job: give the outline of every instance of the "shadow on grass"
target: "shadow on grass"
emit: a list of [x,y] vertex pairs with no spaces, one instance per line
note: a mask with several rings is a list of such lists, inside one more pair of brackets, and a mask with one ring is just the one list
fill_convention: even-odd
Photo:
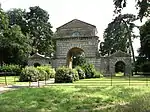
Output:
[[[18,90],[8,92],[4,94],[1,94],[0,101],[0,112],[50,112],[48,111],[57,112],[107,112],[118,112],[131,112],[129,111],[117,111],[122,108],[125,110],[127,106],[125,104],[123,107],[118,105],[116,102],[127,102],[131,100],[132,97],[133,99],[132,93],[134,93],[138,92],[138,89],[133,89],[122,87],[106,87],[94,88],[66,87],[51,87],[47,88],[22,88]],[[132,112],[140,112],[138,111],[131,111]],[[146,97],[140,97],[144,99]],[[139,101],[142,103],[143,100]],[[117,107],[119,109],[117,110],[116,109]],[[134,100],[133,103],[130,104],[134,104]],[[144,112],[145,111],[140,111],[142,112]]]

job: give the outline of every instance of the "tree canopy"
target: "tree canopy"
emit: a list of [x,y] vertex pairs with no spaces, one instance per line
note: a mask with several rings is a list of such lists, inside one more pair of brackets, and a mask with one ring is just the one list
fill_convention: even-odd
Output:
[[20,9],[14,9],[7,12],[8,15],[10,20],[9,21],[10,26],[16,24],[20,26],[22,31],[25,35],[29,35],[29,36],[32,41],[32,46],[33,52],[38,49],[39,53],[47,55],[52,55],[50,54],[54,51],[54,47],[53,43],[52,38],[53,33],[51,29],[52,27],[49,21],[49,14],[44,10],[38,6],[34,6],[29,8],[29,12],[24,11],[26,10]]
[[131,50],[132,51],[132,55],[134,55],[134,53],[132,43],[132,37],[136,37],[135,36],[133,33],[133,29],[136,25],[133,23],[136,19],[137,20],[136,16],[131,14],[127,14],[121,15],[121,14],[115,18],[111,23],[109,23],[107,28],[105,29],[104,34],[104,42],[101,43],[100,47],[101,55],[107,55],[105,54],[109,55],[119,50],[124,51],[122,52],[127,52]]
[[140,38],[141,46],[139,51],[140,55],[140,56],[145,57],[150,61],[150,20],[148,20],[145,24],[140,27]]
[[[145,17],[149,16],[150,12],[150,0],[135,0],[135,7],[139,10],[138,17],[142,20],[143,17],[145,16]],[[113,12],[117,13],[120,13],[122,9],[126,7],[129,0],[113,0],[115,7],[115,11]]]
[[20,27],[21,26],[16,25],[12,25],[10,28],[9,24],[9,20],[7,15],[1,8],[0,13],[0,30],[1,28],[0,33],[0,53],[1,51],[0,60],[0,64],[7,63],[11,63],[20,64],[27,58],[30,51],[30,41],[29,37],[24,35],[21,30]]

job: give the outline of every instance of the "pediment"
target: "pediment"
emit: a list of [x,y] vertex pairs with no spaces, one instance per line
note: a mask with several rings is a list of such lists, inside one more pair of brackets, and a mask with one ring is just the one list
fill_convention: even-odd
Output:
[[76,28],[88,28],[86,27],[93,29],[97,27],[93,25],[77,19],[75,19],[57,28],[57,30],[62,29]]

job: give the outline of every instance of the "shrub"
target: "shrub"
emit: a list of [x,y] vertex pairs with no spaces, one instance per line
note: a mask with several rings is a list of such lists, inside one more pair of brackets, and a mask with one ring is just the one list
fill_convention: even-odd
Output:
[[55,79],[55,83],[72,83],[72,82],[77,80],[80,78],[76,75],[78,75],[77,72],[77,71],[71,69],[63,66],[64,67],[60,67],[56,70]]
[[55,76],[55,71],[52,67],[48,66],[41,66],[35,67],[29,66],[31,67],[25,67],[22,71],[21,75],[20,76],[20,81],[35,81],[40,80],[41,81],[46,80]]
[[21,66],[17,65],[2,65],[4,66],[0,66],[0,72],[9,72],[11,73],[6,75],[12,75],[10,76],[15,75],[20,75],[21,71]]
[[73,76],[73,80],[76,81],[80,80],[79,79],[79,76],[77,71],[75,70],[77,69],[72,69],[71,72]]
[[48,76],[50,77],[48,78],[54,78],[55,76],[55,71],[51,66],[40,66],[40,68],[43,67],[41,68],[45,70],[43,71],[46,71]]
[[94,65],[87,63],[82,66],[82,67],[85,73],[86,78],[94,78],[94,75],[95,69]]
[[83,65],[82,68],[83,69],[85,73],[85,77],[88,78],[99,78],[103,76],[102,73],[101,73],[95,69],[94,65],[92,64],[87,63]]
[[103,77],[102,73],[98,71],[95,70],[94,73],[94,78],[98,78]]
[[85,73],[81,67],[80,66],[76,66],[75,68],[78,73],[79,77],[79,79],[84,79],[85,77]]
[[39,74],[39,70],[37,68],[33,67],[27,67],[23,68],[23,69],[21,73],[20,78],[19,80],[22,81],[37,81],[38,79]]
[[38,77],[39,81],[41,81],[49,79],[49,75],[48,74],[45,70],[44,67],[40,67],[40,66],[36,68],[39,72],[39,76]]

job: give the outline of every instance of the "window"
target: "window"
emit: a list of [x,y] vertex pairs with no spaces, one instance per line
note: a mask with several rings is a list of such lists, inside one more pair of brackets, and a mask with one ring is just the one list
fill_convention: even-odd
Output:
[[73,37],[77,37],[80,36],[80,33],[77,31],[72,34]]

